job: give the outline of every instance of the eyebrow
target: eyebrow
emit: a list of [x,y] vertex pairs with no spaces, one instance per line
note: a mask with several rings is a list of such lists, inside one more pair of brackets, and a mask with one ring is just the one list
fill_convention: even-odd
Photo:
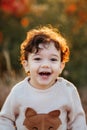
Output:
[[[60,56],[60,54],[55,53],[53,53],[51,54],[49,55],[52,56],[59,58]],[[32,56],[39,56],[41,54],[38,52],[36,53],[32,53]]]
[[53,54],[51,54],[52,56],[59,57],[59,55]]

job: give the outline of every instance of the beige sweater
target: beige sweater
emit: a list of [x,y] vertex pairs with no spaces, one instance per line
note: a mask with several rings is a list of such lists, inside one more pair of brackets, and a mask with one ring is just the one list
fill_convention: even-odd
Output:
[[[4,104],[0,113],[0,130],[16,130],[14,123],[16,123],[17,129],[18,130],[27,130],[27,129],[23,124],[25,117],[25,111],[27,107],[30,107],[37,111],[37,113],[47,113],[53,110],[59,110],[61,111],[60,118],[62,123],[59,128],[58,130],[68,130],[66,129],[75,130],[87,130],[86,125],[86,121],[85,116],[81,103],[76,87],[71,83],[63,78],[58,78],[57,82],[51,87],[47,89],[43,90],[37,89],[32,87],[28,82],[28,77],[22,81],[14,86],[12,90],[6,100]],[[67,118],[68,116],[68,120]]]

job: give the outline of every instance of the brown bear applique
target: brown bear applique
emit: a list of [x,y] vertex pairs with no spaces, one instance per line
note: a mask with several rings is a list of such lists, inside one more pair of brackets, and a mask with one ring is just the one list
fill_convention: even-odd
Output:
[[59,119],[60,111],[59,110],[55,110],[50,112],[47,114],[37,114],[37,112],[31,108],[27,108],[25,112],[25,119],[23,123],[23,125],[25,125],[28,130],[57,130],[61,124],[61,120]]

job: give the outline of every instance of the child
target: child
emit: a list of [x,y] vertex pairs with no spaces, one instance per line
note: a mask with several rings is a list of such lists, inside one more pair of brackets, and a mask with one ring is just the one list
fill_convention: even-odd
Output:
[[[38,113],[43,113],[45,114],[51,112],[49,111],[58,110],[60,111],[60,116],[61,124],[58,130],[86,130],[86,121],[84,112],[81,103],[76,87],[71,83],[63,78],[59,76],[63,70],[65,66],[65,63],[68,62],[69,58],[69,48],[66,41],[58,31],[52,27],[48,27],[44,26],[30,31],[27,33],[27,37],[23,43],[21,45],[21,62],[25,70],[28,75],[25,79],[13,87],[13,88],[6,100],[4,104],[0,113],[0,130],[27,130],[26,126],[24,124],[25,116],[25,112],[28,107],[33,109]],[[36,130],[35,126],[32,130]],[[54,130],[53,128],[49,129],[47,130]]]

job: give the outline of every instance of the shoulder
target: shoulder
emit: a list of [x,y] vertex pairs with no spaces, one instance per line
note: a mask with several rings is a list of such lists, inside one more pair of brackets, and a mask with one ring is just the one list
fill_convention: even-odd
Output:
[[63,84],[68,87],[72,86],[76,86],[75,85],[66,79],[62,77],[58,77],[58,82],[62,83]]
[[61,90],[63,94],[66,95],[67,95],[68,98],[74,100],[72,99],[79,98],[79,93],[75,85],[69,81],[61,77],[57,78],[60,80],[58,80],[59,84],[58,82],[60,88],[60,92]]
[[62,77],[58,77],[58,82],[61,87],[62,88],[66,90],[67,91],[77,91],[77,89],[75,85],[66,79]]
[[27,77],[15,85],[13,87],[11,91],[13,93],[21,93],[27,88],[28,84],[28,77]]

